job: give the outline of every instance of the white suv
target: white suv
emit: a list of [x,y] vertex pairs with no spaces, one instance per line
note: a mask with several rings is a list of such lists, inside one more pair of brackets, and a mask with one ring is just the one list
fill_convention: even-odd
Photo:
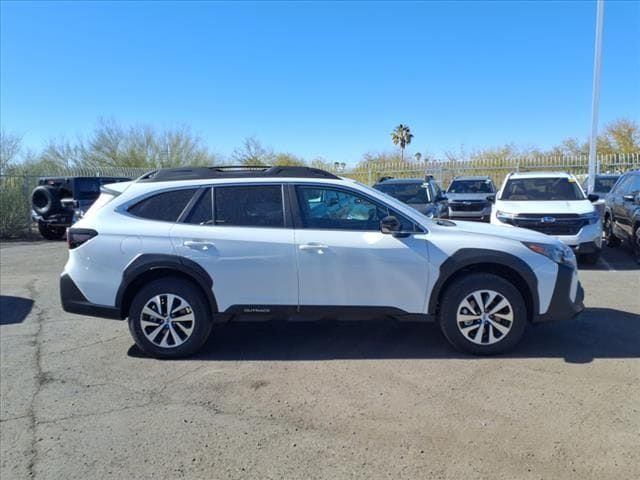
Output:
[[566,244],[587,263],[596,263],[600,255],[602,246],[602,227],[601,216],[592,203],[598,200],[598,195],[586,195],[573,175],[556,172],[527,172],[508,175],[496,197],[491,216],[491,223],[497,225],[508,225],[531,229],[554,237]]
[[583,291],[578,280],[574,253],[560,242],[533,231],[464,222],[431,221],[412,208],[377,190],[317,169],[302,167],[239,168],[200,167],[159,170],[132,182],[109,185],[81,221],[68,230],[69,258],[60,281],[62,305],[67,312],[118,319],[128,318],[131,335],[142,350],[155,357],[177,357],[193,354],[205,343],[214,323],[247,318],[349,316],[364,318],[386,316],[415,321],[438,321],[447,339],[456,347],[477,354],[498,353],[517,344],[527,324],[573,317],[583,309]]

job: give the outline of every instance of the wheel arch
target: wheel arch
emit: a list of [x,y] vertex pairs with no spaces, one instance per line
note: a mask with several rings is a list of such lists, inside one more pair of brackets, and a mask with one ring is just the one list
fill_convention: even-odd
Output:
[[533,271],[523,260],[508,253],[481,249],[461,249],[454,254],[441,265],[439,277],[431,293],[428,308],[429,314],[437,315],[442,297],[446,291],[454,282],[470,273],[487,273],[496,275],[512,283],[522,294],[527,310],[527,317],[530,322],[539,312],[539,299],[537,278]]
[[193,283],[201,292],[206,299],[212,314],[216,314],[218,310],[217,303],[213,291],[213,281],[207,272],[195,262],[186,258],[174,255],[160,254],[145,254],[138,257],[125,269],[121,283],[116,295],[116,307],[120,312],[122,318],[127,318],[130,306],[136,292],[143,286],[154,280],[169,277],[178,277]]

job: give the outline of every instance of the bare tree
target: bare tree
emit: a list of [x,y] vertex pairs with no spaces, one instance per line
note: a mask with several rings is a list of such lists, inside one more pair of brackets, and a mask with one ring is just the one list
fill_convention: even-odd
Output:
[[245,139],[242,146],[234,150],[231,156],[231,158],[235,164],[248,166],[255,165],[272,165],[276,157],[272,149],[264,146],[256,137],[252,136]]
[[9,167],[13,164],[21,150],[21,146],[22,138],[16,134],[7,133],[3,127],[0,131],[0,173],[4,173],[8,167]]

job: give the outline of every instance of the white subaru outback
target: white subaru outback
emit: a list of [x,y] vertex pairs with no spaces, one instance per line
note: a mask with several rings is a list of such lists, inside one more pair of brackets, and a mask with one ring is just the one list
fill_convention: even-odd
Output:
[[381,192],[321,170],[304,167],[235,168],[201,167],[157,170],[134,181],[105,186],[99,199],[78,223],[68,230],[69,258],[60,281],[62,306],[67,312],[118,319],[127,319],[135,343],[144,351],[155,357],[182,357],[199,351],[216,322],[256,318],[353,317],[366,318],[389,316],[402,320],[438,321],[445,336],[456,348],[477,354],[496,354],[514,346],[521,338],[528,323],[571,318],[583,310],[583,291],[579,283],[573,251],[557,240],[530,230],[466,222],[432,221],[410,207]]

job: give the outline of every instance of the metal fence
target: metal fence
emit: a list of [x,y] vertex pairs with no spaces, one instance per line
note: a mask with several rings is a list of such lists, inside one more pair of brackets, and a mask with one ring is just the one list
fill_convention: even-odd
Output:
[[[431,174],[443,187],[447,186],[455,176],[464,175],[489,175],[497,185],[501,184],[506,175],[511,172],[524,171],[559,171],[571,173],[580,177],[587,175],[588,171],[588,156],[540,156],[540,157],[480,158],[464,161],[451,160],[437,161],[374,162],[364,163],[354,168],[336,169],[332,170],[343,176],[371,185],[378,181],[382,176],[391,176],[397,178],[409,178],[414,177],[421,178],[426,174]],[[626,154],[600,156],[597,160],[597,172],[602,173],[621,173],[626,171],[640,168],[640,153]]]
[[[542,157],[480,158],[464,161],[447,160],[439,161],[372,162],[359,164],[357,167],[332,169],[335,173],[371,185],[378,181],[381,176],[392,176],[398,178],[423,178],[425,174],[431,174],[445,188],[456,175],[489,175],[498,186],[508,173],[516,171],[539,171],[546,170],[569,172],[581,177],[588,173],[588,156],[544,156]],[[35,171],[24,168],[14,167],[0,175],[0,238],[19,237],[32,232],[30,201],[31,193],[37,184],[39,178],[45,176],[120,176],[136,178],[146,173],[149,169],[119,167],[107,168],[58,168],[48,171]],[[640,152],[635,154],[598,156],[597,171],[603,173],[620,173],[634,169],[640,169]]]

